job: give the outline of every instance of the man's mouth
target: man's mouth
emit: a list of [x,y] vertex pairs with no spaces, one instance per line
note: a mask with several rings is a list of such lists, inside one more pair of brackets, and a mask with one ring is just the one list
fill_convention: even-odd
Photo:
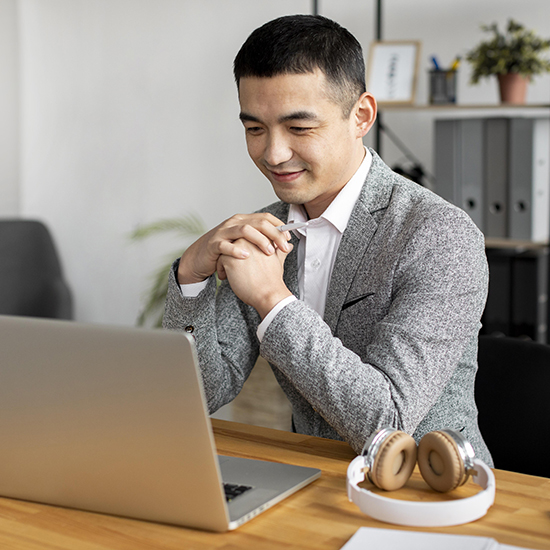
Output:
[[281,172],[270,170],[270,172],[274,180],[281,183],[289,183],[294,181],[300,177],[305,171],[303,168],[302,170],[290,171],[279,171]]

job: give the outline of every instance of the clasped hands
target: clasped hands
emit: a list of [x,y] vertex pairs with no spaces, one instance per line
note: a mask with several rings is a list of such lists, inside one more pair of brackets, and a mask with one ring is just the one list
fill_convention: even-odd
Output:
[[284,262],[288,253],[292,250],[289,232],[280,232],[277,227],[284,223],[273,215],[266,213],[233,216],[204,235],[189,247],[182,255],[178,270],[178,280],[180,284],[196,283],[204,280],[217,271],[219,279],[227,279],[233,291],[242,301],[255,308],[263,319],[276,304],[291,294],[283,280]]

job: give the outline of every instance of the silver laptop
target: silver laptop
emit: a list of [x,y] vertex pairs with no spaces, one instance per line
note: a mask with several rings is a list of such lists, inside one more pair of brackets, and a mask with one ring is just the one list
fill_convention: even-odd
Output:
[[[193,340],[187,334],[168,331],[115,327],[19,317],[0,316],[0,492],[3,496],[215,531],[225,531],[235,528],[319,477],[320,470],[263,461],[217,456],[209,418],[206,409]],[[236,493],[227,501],[223,484],[229,484]]]

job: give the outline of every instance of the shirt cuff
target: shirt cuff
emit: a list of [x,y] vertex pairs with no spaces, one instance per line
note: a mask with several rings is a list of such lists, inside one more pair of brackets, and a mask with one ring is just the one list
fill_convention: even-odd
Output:
[[204,290],[207,286],[209,280],[208,278],[205,280],[197,283],[181,284],[179,285],[183,297],[194,298],[198,296],[202,290]]
[[289,296],[282,300],[274,306],[270,312],[266,316],[259,325],[256,333],[259,341],[261,342],[266,331],[272,321],[279,312],[288,304],[293,301],[297,299],[295,296]]

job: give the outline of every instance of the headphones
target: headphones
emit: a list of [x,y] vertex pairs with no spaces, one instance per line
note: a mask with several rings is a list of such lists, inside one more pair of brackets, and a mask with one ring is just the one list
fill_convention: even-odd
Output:
[[[407,433],[388,427],[375,432],[367,441],[360,455],[351,462],[347,471],[347,488],[349,500],[358,505],[362,512],[381,521],[409,526],[430,527],[457,525],[476,520],[485,515],[495,499],[495,480],[493,472],[484,462],[475,458],[473,447],[459,432],[446,429],[425,434],[417,447],[414,439]],[[417,459],[421,475],[431,488],[439,492],[448,492],[464,484],[470,478],[484,489],[472,497],[442,502],[421,502],[402,501],[385,497],[358,486],[367,477],[369,481],[379,488],[390,491],[403,487],[414,470]]]

